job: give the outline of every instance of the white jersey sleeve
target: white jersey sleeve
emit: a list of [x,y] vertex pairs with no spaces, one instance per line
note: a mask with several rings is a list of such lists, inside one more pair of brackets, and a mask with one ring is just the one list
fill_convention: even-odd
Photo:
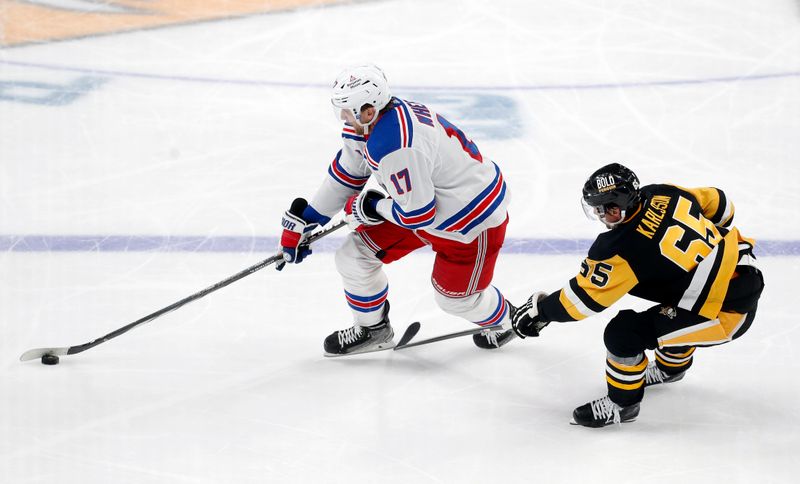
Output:
[[313,197],[310,203],[314,210],[325,217],[330,218],[342,209],[348,197],[362,190],[371,175],[371,171],[367,166],[363,157],[365,139],[357,135],[352,128],[345,126],[342,134],[343,140],[343,147],[336,155],[328,168],[328,173]]

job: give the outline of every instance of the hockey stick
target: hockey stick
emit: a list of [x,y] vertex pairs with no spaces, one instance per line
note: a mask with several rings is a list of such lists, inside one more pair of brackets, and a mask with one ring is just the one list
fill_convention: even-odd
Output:
[[411,343],[410,340],[417,334],[420,329],[420,324],[415,322],[409,326],[399,342],[394,348],[395,351],[417,346],[424,345],[440,341],[466,336],[478,334],[484,332],[492,332],[506,330],[501,325],[485,328],[475,328],[447,334]]
[[399,346],[403,346],[415,336],[419,330],[421,326],[419,322],[413,322],[408,327],[396,345],[390,346],[382,346],[376,347],[362,351],[358,351],[342,354],[330,354],[326,353],[323,355],[327,358],[336,358],[353,356],[363,354],[393,350]]
[[[159,317],[231,284],[272,264],[283,259],[282,253],[278,253],[217,283],[133,322],[90,342],[74,346],[67,347],[45,348],[32,349],[24,352],[20,357],[21,362],[40,358],[45,355],[73,355],[87,350],[121,335],[134,328],[149,322]],[[344,226],[347,222],[343,220],[326,229],[310,235],[304,243],[309,244],[326,236]]]
[[492,332],[506,330],[501,326],[497,326],[486,328],[474,328],[431,338],[412,343],[409,342],[414,338],[421,328],[420,322],[413,322],[407,328],[395,346],[388,346],[338,355],[330,354],[325,354],[326,357],[344,357],[376,352],[392,350],[402,350],[408,348],[427,344],[459,337],[477,334],[484,332]]

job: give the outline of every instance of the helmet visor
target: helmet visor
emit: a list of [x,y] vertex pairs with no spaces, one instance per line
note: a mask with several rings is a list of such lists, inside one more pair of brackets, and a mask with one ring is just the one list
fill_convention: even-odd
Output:
[[[607,207],[603,205],[593,206],[588,203],[585,198],[581,197],[581,203],[584,213],[589,220],[602,222],[608,228],[613,228],[624,220],[626,216],[626,211],[620,208],[618,214],[616,212],[610,217],[614,220],[610,223],[607,218]],[[609,210],[612,207],[617,208],[617,206],[612,204],[608,206]]]
[[332,105],[333,112],[336,119],[344,122],[352,126],[358,125],[365,128],[373,123],[378,117],[377,112],[370,118],[367,114],[368,122],[362,122],[362,111],[355,109],[339,107],[335,105]]
[[594,221],[601,221],[605,214],[605,211],[602,205],[598,206],[594,206],[590,205],[586,202],[585,198],[581,197],[581,205],[585,215],[589,220]]
[[361,126],[360,119],[360,113],[353,109],[346,108],[342,108],[332,105],[332,109],[335,117],[338,121],[342,121],[351,125],[357,124]]

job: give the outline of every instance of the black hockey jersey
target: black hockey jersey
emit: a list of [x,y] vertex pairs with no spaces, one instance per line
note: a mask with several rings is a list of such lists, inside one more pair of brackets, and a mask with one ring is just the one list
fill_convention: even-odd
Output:
[[542,321],[571,321],[583,319],[606,309],[627,293],[658,303],[684,308],[709,319],[718,317],[739,257],[739,242],[751,249],[754,241],[742,237],[736,228],[729,228],[734,215],[734,207],[722,190],[714,188],[686,188],[663,184],[641,187],[642,201],[636,212],[627,216],[625,221],[613,229],[598,236],[581,265],[580,273],[569,281],[563,288],[540,301],[539,312]]

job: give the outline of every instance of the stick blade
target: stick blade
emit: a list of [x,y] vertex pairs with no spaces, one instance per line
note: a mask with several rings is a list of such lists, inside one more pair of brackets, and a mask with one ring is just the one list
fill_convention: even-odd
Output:
[[38,359],[47,354],[62,356],[68,354],[68,348],[39,348],[35,349],[31,349],[24,352],[20,357],[20,361],[27,361],[31,360]]
[[407,328],[397,344],[395,348],[399,347],[404,346],[420,331],[421,325],[419,322],[413,322]]
[[[489,332],[500,331],[504,329],[502,326],[498,325],[499,326],[484,328],[479,327],[443,335],[422,340],[411,343],[410,341],[420,328],[418,326],[415,332],[410,337],[406,339],[406,334],[403,335],[403,340],[395,346],[394,350],[397,351],[413,347],[460,337],[478,334],[482,332]],[[407,334],[411,328],[410,326]]]

